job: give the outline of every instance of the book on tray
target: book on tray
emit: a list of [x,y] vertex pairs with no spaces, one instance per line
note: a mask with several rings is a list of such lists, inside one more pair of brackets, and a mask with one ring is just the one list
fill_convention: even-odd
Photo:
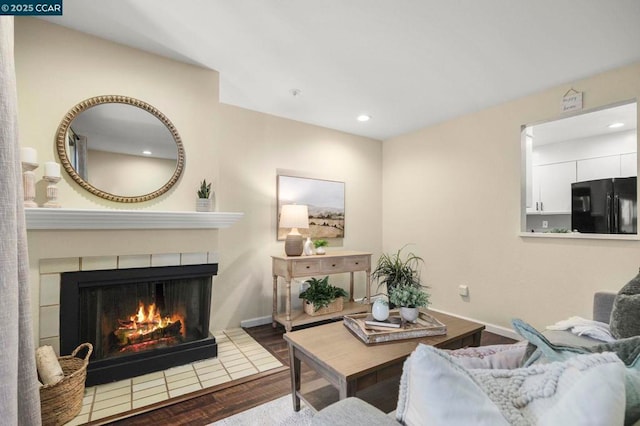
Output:
[[374,327],[396,328],[400,328],[402,324],[401,318],[398,316],[390,316],[385,320],[381,321],[374,319],[371,315],[364,319],[365,326]]

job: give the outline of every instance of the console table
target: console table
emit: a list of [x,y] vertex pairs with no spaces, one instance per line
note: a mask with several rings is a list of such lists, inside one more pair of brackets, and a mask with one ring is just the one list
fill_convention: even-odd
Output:
[[[365,312],[369,312],[371,263],[371,253],[351,251],[342,251],[340,252],[328,252],[324,255],[298,256],[272,256],[273,292],[273,310],[272,314],[273,328],[280,322],[288,332],[295,326],[317,322],[344,315]],[[291,312],[291,282],[293,278],[308,277],[333,274],[350,273],[350,282],[349,301],[344,303],[344,307],[342,311],[324,315],[311,316],[301,311]],[[354,302],[354,272],[364,272],[366,276],[366,304]],[[282,277],[286,283],[285,298],[285,310],[284,314],[278,314],[278,277]]]

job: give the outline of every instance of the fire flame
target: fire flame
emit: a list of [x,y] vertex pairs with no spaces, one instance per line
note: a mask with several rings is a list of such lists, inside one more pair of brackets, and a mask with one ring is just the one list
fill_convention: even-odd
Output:
[[184,326],[185,320],[183,316],[175,314],[171,316],[162,317],[160,309],[153,303],[146,307],[144,303],[139,302],[139,307],[137,313],[129,317],[129,321],[125,324],[121,322],[120,329],[135,330],[135,333],[126,333],[130,336],[134,334],[142,335],[150,333],[161,328],[164,328],[178,321],[182,322],[181,333],[184,337],[186,334],[186,330]]
[[144,305],[141,301],[139,307],[137,314],[132,316],[129,318],[133,325],[136,330],[140,325],[145,324],[152,324],[158,327],[165,327],[175,321],[168,317],[162,317],[159,309],[157,309],[155,304],[150,304],[147,310]]
[[170,316],[162,316],[159,308],[153,303],[147,307],[140,301],[137,313],[133,315],[129,316],[127,320],[118,320],[118,324],[112,335],[116,338],[115,343],[118,347],[119,352],[137,352],[151,348],[158,345],[175,344],[182,338],[186,338],[186,327],[185,316],[178,314],[173,314]]

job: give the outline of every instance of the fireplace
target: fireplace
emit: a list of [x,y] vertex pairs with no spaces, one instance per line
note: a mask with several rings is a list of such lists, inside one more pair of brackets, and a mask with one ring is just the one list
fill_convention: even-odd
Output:
[[95,347],[87,371],[87,386],[120,380],[199,360],[217,356],[217,343],[209,331],[209,322],[212,286],[212,276],[216,275],[218,264],[208,264],[70,272],[61,273],[60,302],[60,353],[69,353],[81,343],[90,342]]

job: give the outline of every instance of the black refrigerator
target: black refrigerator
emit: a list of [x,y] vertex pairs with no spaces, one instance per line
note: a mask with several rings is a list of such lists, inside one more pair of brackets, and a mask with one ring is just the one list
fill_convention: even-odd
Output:
[[571,184],[572,200],[572,230],[584,233],[617,234],[637,234],[637,178],[632,176],[627,178],[613,178],[579,182]]

